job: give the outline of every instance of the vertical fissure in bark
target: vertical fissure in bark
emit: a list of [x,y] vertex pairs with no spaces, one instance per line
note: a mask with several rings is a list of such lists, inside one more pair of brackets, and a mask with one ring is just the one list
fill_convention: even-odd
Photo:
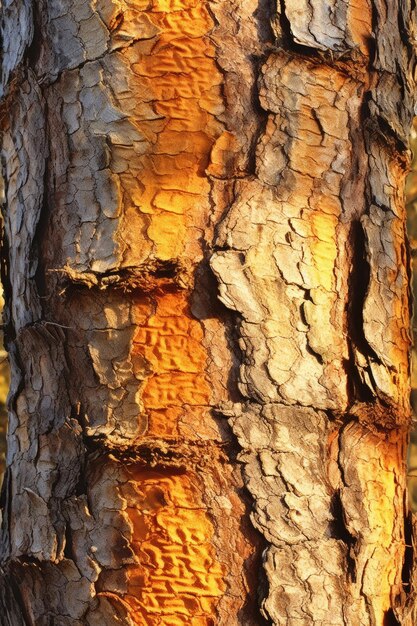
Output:
[[287,16],[286,9],[286,4],[285,0],[277,0],[280,8],[279,13],[280,33],[280,46],[284,49],[290,50],[301,55],[312,56],[318,56],[316,50],[312,47],[304,46],[295,41],[291,28],[291,24]]
[[267,53],[261,57],[253,57],[252,61],[253,65],[253,80],[252,97],[251,99],[254,111],[257,115],[258,119],[258,126],[252,136],[251,142],[248,148],[248,163],[246,176],[252,176],[256,175],[256,153],[258,146],[259,140],[265,131],[268,118],[267,112],[261,107],[259,100],[259,91],[257,81],[260,69],[269,54]]
[[[5,228],[3,219],[2,218],[1,225],[0,256],[0,273],[2,286],[4,294],[4,298],[6,303],[10,301],[11,293],[10,273],[9,262],[9,247],[8,240],[5,233]],[[8,342],[14,338],[14,329],[9,310],[7,305],[7,303],[2,312],[3,336],[6,350],[8,346]],[[4,210],[4,205],[2,208],[2,213]]]
[[404,562],[402,572],[402,582],[405,594],[410,595],[413,591],[413,577],[414,561],[413,530],[412,519],[413,515],[412,511],[409,511],[409,503],[405,499],[404,506],[405,511],[404,518],[404,531],[405,551]]
[[254,112],[257,118],[258,126],[253,133],[250,144],[248,147],[248,167],[246,175],[251,176],[256,175],[256,153],[260,139],[265,132],[266,125],[268,120],[268,113],[261,105],[259,97],[259,86],[258,82],[262,66],[276,43],[276,35],[273,30],[272,23],[275,18],[277,11],[277,0],[259,0],[257,7],[253,15],[256,21],[261,47],[261,53],[251,55],[250,59],[252,63],[252,94],[251,101]]
[[330,526],[330,530],[331,536],[342,541],[347,547],[346,555],[347,575],[348,580],[354,583],[356,582],[356,572],[354,554],[356,539],[349,531],[346,524],[344,511],[341,499],[340,490],[336,490],[332,495],[331,500],[331,512],[333,516]]
[[4,569],[0,568],[0,606],[1,616],[4,626],[30,626],[31,622],[30,617],[25,607],[20,590],[18,582],[8,569]]
[[275,42],[275,34],[273,24],[277,16],[277,2],[280,0],[259,0],[253,15],[257,23],[259,40],[264,44],[268,45]]
[[371,358],[379,360],[367,342],[364,333],[363,309],[369,285],[370,275],[370,270],[367,257],[365,235],[360,220],[355,220],[351,225],[349,241],[349,248],[351,255],[351,268],[348,280],[349,286],[347,304],[347,334],[349,345],[350,361],[349,359],[348,381],[351,388],[351,397],[349,402],[351,406],[356,402],[373,402],[374,394],[361,375],[361,369],[358,365],[355,355],[357,351],[367,359]]
[[386,613],[384,617],[383,624],[383,626],[401,626],[401,622],[397,619],[393,610],[394,609],[389,609]]
[[43,37],[42,29],[43,23],[42,15],[43,7],[43,3],[42,0],[39,2],[32,3],[32,19],[33,29],[32,42],[28,41],[23,60],[28,67],[35,69],[40,57],[43,43],[42,39]]

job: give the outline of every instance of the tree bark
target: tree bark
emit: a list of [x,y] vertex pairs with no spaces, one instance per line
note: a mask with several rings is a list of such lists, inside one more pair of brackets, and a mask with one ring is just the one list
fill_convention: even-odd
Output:
[[409,260],[405,233],[404,180],[409,164],[408,138],[415,102],[415,9],[412,0],[385,3],[378,0],[146,0],[3,0],[1,17],[2,65],[2,158],[5,193],[2,269],[6,296],[5,333],[12,369],[6,477],[3,488],[0,606],[4,624],[69,625],[137,624],[145,626],[273,625],[374,626],[416,624],[413,529],[406,496],[405,457],[409,431]]

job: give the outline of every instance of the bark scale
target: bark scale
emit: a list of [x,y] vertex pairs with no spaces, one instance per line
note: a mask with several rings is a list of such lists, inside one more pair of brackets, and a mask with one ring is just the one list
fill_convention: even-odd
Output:
[[291,0],[278,4],[268,0],[61,0],[3,0],[1,23],[2,54],[2,159],[5,185],[3,275],[7,298],[6,333],[12,368],[7,472],[3,490],[2,577],[0,600],[7,624],[261,625],[370,625],[415,624],[412,531],[405,492],[405,452],[409,427],[409,276],[402,188],[409,162],[408,137],[414,106],[414,5],[410,2]]

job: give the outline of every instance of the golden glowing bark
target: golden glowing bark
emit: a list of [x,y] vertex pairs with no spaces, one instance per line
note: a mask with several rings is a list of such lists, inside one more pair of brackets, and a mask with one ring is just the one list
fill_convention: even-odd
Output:
[[147,324],[139,328],[133,340],[133,354],[146,362],[148,367],[148,375],[141,397],[144,409],[148,416],[147,435],[153,437],[177,438],[185,435],[184,429],[188,429],[188,436],[196,439],[196,434],[210,436],[210,417],[208,409],[211,391],[205,372],[207,367],[207,354],[203,344],[203,331],[198,321],[192,318],[187,301],[187,293],[162,294],[158,299],[155,314],[150,317]]
[[402,186],[409,159],[407,138],[415,101],[412,0],[386,5],[376,0],[103,0],[3,0],[0,30],[2,44],[1,151],[6,193],[2,266],[6,295],[6,336],[12,367],[7,473],[3,493],[2,569],[0,604],[4,625],[262,626],[363,626],[415,623],[412,527],[405,499],[405,451],[409,426],[409,294]]

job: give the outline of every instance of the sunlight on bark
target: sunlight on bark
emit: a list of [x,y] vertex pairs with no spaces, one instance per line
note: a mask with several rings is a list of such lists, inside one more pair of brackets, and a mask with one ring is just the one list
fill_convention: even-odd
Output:
[[[411,357],[411,400],[414,422],[417,418],[417,318],[416,314],[417,308],[417,118],[415,118],[411,134],[411,146],[413,150],[413,158],[411,166],[411,170],[407,178],[406,187],[407,227],[410,246],[412,275],[413,309],[412,327],[413,345]],[[413,510],[417,512],[417,429],[415,426],[411,433],[409,450],[408,455],[408,485],[410,497],[410,504]]]

